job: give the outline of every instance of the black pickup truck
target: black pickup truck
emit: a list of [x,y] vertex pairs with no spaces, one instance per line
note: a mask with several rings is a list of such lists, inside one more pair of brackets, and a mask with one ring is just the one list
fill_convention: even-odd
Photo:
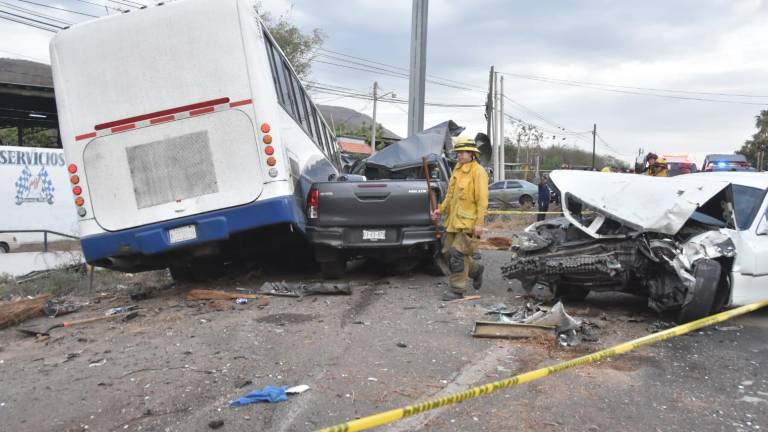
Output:
[[450,120],[395,143],[364,160],[353,168],[351,175],[312,185],[307,202],[307,237],[315,248],[315,256],[325,277],[339,277],[344,271],[349,260],[359,258],[372,258],[381,263],[381,269],[392,269],[404,264],[413,264],[417,261],[424,261],[434,272],[445,273],[445,266],[439,256],[441,244],[430,216],[430,201],[423,161],[427,160],[430,186],[438,203],[444,197],[450,177],[452,162],[452,139],[464,129]]
[[[323,275],[327,277],[338,277],[342,275],[349,260],[359,258],[372,258],[388,266],[404,260],[418,260],[435,269],[442,269],[438,256],[440,244],[435,227],[430,218],[430,202],[423,167],[419,166],[393,172],[389,180],[367,180],[361,176],[342,176],[340,181],[332,181],[312,184],[307,201],[307,237],[315,248],[315,256],[320,265]],[[438,202],[444,197],[450,175],[450,169],[444,158],[433,158],[429,164],[430,186]]]
[[[450,120],[390,145],[352,168],[352,175],[312,185],[307,202],[307,233],[309,241],[314,245],[316,258],[325,277],[339,277],[345,270],[347,261],[357,258],[372,258],[382,263],[381,269],[399,268],[401,263],[411,265],[422,261],[430,272],[447,275],[447,268],[440,255],[441,244],[430,216],[430,201],[428,190],[432,190],[438,204],[445,195],[455,159],[452,139],[465,130]],[[475,139],[481,152],[481,163],[487,164],[491,157],[491,150],[487,135],[480,133]],[[428,166],[425,174],[424,157]]]

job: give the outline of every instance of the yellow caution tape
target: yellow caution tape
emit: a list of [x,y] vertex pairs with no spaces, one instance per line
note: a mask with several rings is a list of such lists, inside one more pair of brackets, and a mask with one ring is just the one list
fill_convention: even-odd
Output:
[[550,212],[528,211],[524,211],[502,210],[488,210],[486,214],[495,215],[515,214],[536,215],[540,214],[557,215],[561,215],[563,212]]
[[573,367],[588,364],[631,351],[647,345],[685,334],[703,327],[718,323],[759,309],[768,306],[768,299],[723,312],[621,344],[587,355],[544,368],[539,369],[442,397],[426,401],[422,403],[380,413],[319,430],[319,432],[352,432],[365,430],[393,422],[431,410],[455,404],[503,389],[543,378]]

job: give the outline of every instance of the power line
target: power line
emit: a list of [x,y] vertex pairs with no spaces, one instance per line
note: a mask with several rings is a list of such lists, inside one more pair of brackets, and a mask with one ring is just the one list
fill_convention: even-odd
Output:
[[99,16],[89,14],[59,7],[38,3],[32,1],[26,0],[15,0],[24,3],[32,4],[38,6],[62,11],[74,14],[95,18],[99,18]]
[[131,8],[135,8],[138,6],[136,6],[119,1],[115,0],[107,0],[110,1],[112,3],[118,4],[125,7]]
[[82,3],[87,4],[101,8],[109,9],[120,12],[124,12],[124,10],[122,9],[112,7],[105,4],[102,4],[93,2],[86,0],[72,0]]
[[46,19],[58,22],[65,25],[72,25],[72,23],[47,15],[45,15],[33,10],[20,7],[1,1],[0,0],[0,4],[12,9],[32,16],[38,18]]
[[[313,91],[321,93],[347,97],[365,100],[373,100],[372,96],[365,93],[353,91],[348,91],[325,87],[319,84],[312,87]],[[439,107],[466,108],[474,108],[485,107],[485,104],[457,104],[441,102],[428,102],[424,105]],[[378,102],[397,104],[407,104],[409,100],[398,98],[377,98]]]
[[[596,85],[580,84],[579,83],[548,79],[529,76],[518,76],[518,74],[502,73],[505,75],[513,77],[555,84],[576,87],[587,88],[602,91],[633,95],[685,100],[719,103],[747,105],[767,106],[768,102],[761,103],[759,102],[734,101],[730,100],[714,99],[696,97],[682,96],[643,92],[600,87]],[[761,96],[751,96],[754,97],[763,97]]]
[[760,98],[768,98],[768,95],[761,95],[741,94],[717,92],[708,92],[668,89],[660,88],[642,87],[601,83],[554,78],[527,74],[507,73],[499,72],[506,75],[526,79],[531,79],[553,81],[568,83],[606,87],[651,91],[688,94],[715,96],[737,97]]
[[58,29],[58,30],[62,30],[65,28],[47,22],[41,21],[31,18],[5,11],[0,11],[0,13],[2,13],[21,19],[27,20],[35,23],[40,24]]
[[[385,69],[372,66],[359,67],[314,59],[313,62],[335,66],[355,70],[404,79],[409,79],[408,74],[385,70]],[[484,93],[488,92],[441,82],[429,79],[427,79],[426,82],[433,84],[456,89]]]
[[138,5],[133,7],[137,7],[142,8],[148,6],[145,4],[137,1],[129,0],[121,0],[124,2],[129,4]]
[[[356,56],[344,53],[338,51],[330,50],[322,48],[318,48],[318,50],[358,60],[365,62],[379,65],[388,67],[388,68],[400,70],[408,73],[411,71],[407,68],[393,65]],[[445,78],[430,74],[427,74],[427,76],[435,79],[444,81],[472,88],[476,90],[480,90],[484,92],[488,92],[486,88],[478,87],[468,83]]]
[[[48,27],[44,27],[36,24],[27,22],[9,17],[1,15],[0,15],[0,19],[3,19],[21,24],[27,26],[47,31],[55,33],[58,31],[54,30]],[[0,14],[7,13],[8,12],[0,11]]]

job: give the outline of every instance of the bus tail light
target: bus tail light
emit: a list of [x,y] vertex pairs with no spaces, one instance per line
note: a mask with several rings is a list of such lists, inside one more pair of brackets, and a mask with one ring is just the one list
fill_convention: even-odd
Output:
[[266,146],[264,149],[265,153],[270,156],[274,154],[274,147],[270,146]]
[[79,207],[81,207],[84,205],[85,201],[83,197],[82,196],[78,196],[75,200],[75,204]]
[[79,186],[74,186],[72,190],[74,195],[78,196],[82,194],[82,188]]
[[262,133],[266,134],[270,132],[271,130],[271,128],[269,124],[267,123],[263,123],[260,128]]
[[319,194],[319,189],[316,188],[312,188],[309,193],[308,202],[308,216],[310,219],[314,219],[318,218]]
[[272,156],[271,156],[267,158],[267,165],[269,165],[271,167],[276,165],[276,158]]
[[74,174],[78,171],[78,167],[74,164],[70,164],[69,163],[68,168],[69,173]]
[[79,176],[77,175],[72,175],[70,178],[71,183],[75,185],[79,184],[80,180]]

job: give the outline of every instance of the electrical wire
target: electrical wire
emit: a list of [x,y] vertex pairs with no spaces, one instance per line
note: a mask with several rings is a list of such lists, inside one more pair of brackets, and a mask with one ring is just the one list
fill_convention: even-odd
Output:
[[72,25],[73,23],[66,21],[47,15],[42,14],[33,10],[20,7],[1,1],[0,0],[0,5],[3,5],[16,11],[21,12],[34,17],[54,21],[66,25]]
[[[315,59],[311,62],[324,64],[355,70],[404,79],[410,79],[408,74],[384,70],[386,69],[370,66],[358,67]],[[466,87],[458,86],[433,80],[427,79],[426,82],[432,84],[461,90],[477,92],[485,94],[488,92],[486,91],[481,91]]]
[[[318,51],[322,51],[370,63],[388,67],[394,69],[400,70],[405,72],[410,73],[410,70],[406,68],[389,64],[360,57],[336,51],[323,48],[318,48]],[[448,82],[472,88],[485,92],[487,92],[487,89],[479,87],[473,85],[468,83],[445,78],[430,74],[426,74],[426,76],[431,78]]]
[[[44,27],[39,25],[27,22],[9,17],[1,15],[0,15],[0,19],[3,19],[17,23],[27,26],[54,33],[58,32],[58,30],[54,30],[48,27]],[[0,14],[7,13],[8,12],[0,11]]]
[[[584,88],[608,92],[632,95],[653,97],[673,99],[718,103],[746,105],[752,105],[763,106],[768,105],[768,102],[752,102],[705,98],[699,97],[683,96],[664,94],[653,93],[602,87],[595,85],[582,84],[560,80],[547,79],[500,72],[504,75],[519,78],[554,84]],[[765,97],[763,96],[749,96],[752,97]]]
[[107,4],[102,4],[93,2],[86,0],[72,0],[82,3],[87,4],[101,8],[110,9],[114,11],[122,12],[126,11],[125,10],[106,5]]
[[47,22],[41,21],[31,18],[5,11],[0,11],[0,13],[3,13],[17,18],[26,20],[35,23],[55,28],[59,30],[63,30],[65,28]]
[[39,3],[28,0],[15,0],[19,2],[26,3],[38,6],[62,11],[74,14],[95,18],[99,18],[99,16],[89,14],[59,7]]
[[596,86],[638,90],[675,93],[711,96],[739,97],[756,98],[768,98],[768,95],[760,95],[744,94],[717,92],[713,92],[693,91],[658,88],[632,86],[611,84],[600,83],[584,81],[570,80],[549,77],[526,74],[508,73],[500,72],[502,74],[525,79],[532,79],[554,81]]

